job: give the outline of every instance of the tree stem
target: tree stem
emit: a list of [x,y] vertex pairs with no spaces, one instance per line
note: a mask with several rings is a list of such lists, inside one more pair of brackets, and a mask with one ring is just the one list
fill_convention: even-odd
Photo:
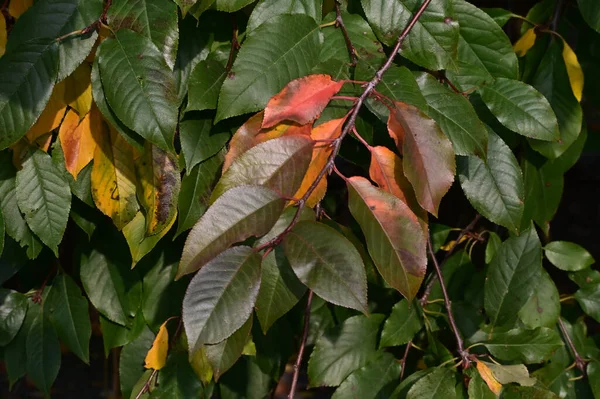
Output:
[[289,394],[287,399],[294,399],[302,361],[304,353],[309,330],[309,326],[313,291],[309,289],[309,292],[305,309],[304,320],[304,325],[302,338],[296,361],[294,365],[294,372],[291,385]]
[[575,365],[581,372],[585,377],[586,373],[586,362],[581,356],[577,350],[561,318],[558,318],[558,324],[560,329],[566,343],[573,355],[575,360]]
[[345,42],[351,59],[351,66],[355,66],[357,63],[356,49],[354,47],[349,37],[349,35],[342,18],[339,0],[335,0],[336,18],[335,22],[336,26],[340,28],[344,37]]

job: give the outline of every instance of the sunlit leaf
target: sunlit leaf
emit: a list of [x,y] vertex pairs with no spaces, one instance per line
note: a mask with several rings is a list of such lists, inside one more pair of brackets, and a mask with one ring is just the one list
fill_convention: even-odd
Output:
[[323,5],[321,0],[301,0],[290,2],[281,2],[277,0],[262,0],[257,2],[249,18],[247,29],[248,34],[260,26],[260,25],[278,15],[287,14],[301,14],[308,15],[314,18],[317,22],[321,22],[321,18]]
[[51,138],[48,134],[59,126],[66,112],[67,104],[65,101],[65,83],[59,83],[54,88],[47,104],[36,122],[27,132],[25,137],[28,143],[35,143],[39,139],[41,142],[41,148],[45,151],[47,150]]
[[153,369],[158,370],[162,369],[165,365],[167,360],[167,354],[169,346],[169,334],[166,325],[168,322],[168,320],[161,325],[152,345],[146,356],[145,361],[145,368]]
[[526,366],[522,364],[504,365],[493,363],[479,361],[478,363],[484,363],[487,368],[491,371],[495,379],[501,384],[517,383],[523,386],[532,386],[537,382],[536,379],[529,376],[529,372]]
[[525,33],[513,46],[514,52],[520,57],[524,57],[531,47],[536,43],[535,42],[537,36],[534,28],[529,28]]
[[143,257],[149,253],[168,232],[175,222],[176,218],[176,212],[165,226],[156,234],[148,236],[147,233],[147,223],[143,213],[138,212],[134,218],[126,225],[122,229],[123,233],[129,247],[132,259],[132,267],[134,267]]
[[488,366],[488,363],[481,361],[477,361],[476,366],[477,370],[491,391],[498,396],[499,396],[502,389],[502,384],[497,381],[493,374]]
[[90,111],[92,104],[91,68],[87,63],[82,63],[65,81],[65,101],[82,117]]
[[76,180],[81,170],[93,159],[97,144],[101,139],[102,131],[104,123],[97,108],[94,108],[81,119],[74,111],[70,110],[67,113],[59,129],[59,135],[61,146],[64,156],[65,168],[73,177]]

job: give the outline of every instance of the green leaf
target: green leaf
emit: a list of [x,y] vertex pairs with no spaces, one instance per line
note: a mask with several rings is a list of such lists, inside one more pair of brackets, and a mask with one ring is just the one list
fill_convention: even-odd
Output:
[[35,150],[23,163],[23,168],[16,174],[16,192],[18,205],[32,231],[58,256],[58,245],[61,241],[67,225],[71,202],[71,194],[68,183],[60,172],[54,165],[50,156],[40,150]]
[[215,0],[214,2],[218,11],[230,12],[234,12],[239,10],[251,3],[255,0]]
[[546,390],[542,388],[534,387],[529,387],[507,386],[503,392],[503,398],[506,399],[557,399],[560,397],[550,391]]
[[239,246],[227,250],[209,262],[195,275],[187,289],[183,304],[183,321],[191,353],[195,352],[203,344],[217,343],[227,338],[240,328],[251,314],[258,292],[260,284],[260,268],[261,258],[251,247]]
[[298,279],[291,268],[289,263],[280,247],[277,247],[262,260],[261,284],[258,296],[256,302],[256,314],[261,326],[263,332],[265,335],[275,321],[288,312],[303,296],[307,288]]
[[354,371],[366,365],[377,355],[376,344],[379,326],[385,317],[379,314],[372,314],[368,317],[361,315],[348,318],[340,325],[322,335],[317,341],[309,360],[308,367],[308,376],[311,387],[326,386],[338,386]]
[[114,32],[124,29],[130,29],[144,36],[152,41],[156,46],[164,57],[170,68],[173,69],[177,53],[179,37],[178,26],[177,6],[171,0],[114,0],[108,10],[107,15],[108,24]]
[[[19,19],[11,31],[11,37],[7,45],[7,52],[25,52],[24,46],[33,41],[44,42],[50,44],[60,37],[85,28],[100,19],[104,3],[100,0],[39,0],[25,13]],[[74,37],[66,37],[59,42],[58,51],[58,72],[57,81],[61,81],[69,75],[81,64],[91,51],[98,36],[93,30],[90,34]]]
[[352,398],[371,399],[389,397],[390,392],[389,384],[397,379],[401,369],[401,364],[389,353],[382,353],[378,359],[371,362],[350,374],[333,394],[332,399],[341,399]]
[[533,329],[539,327],[553,327],[557,322],[560,315],[560,306],[559,293],[553,281],[547,272],[543,270],[536,287],[533,291],[532,295],[524,306],[519,310],[519,318],[527,327]]
[[406,397],[408,399],[424,399],[447,398],[456,398],[455,389],[455,373],[451,370],[444,368],[436,368],[435,370],[417,381],[409,390]]
[[65,274],[61,273],[54,280],[45,305],[48,307],[49,317],[56,331],[62,342],[66,344],[76,356],[89,365],[89,344],[92,330],[88,308],[89,306],[87,299],[81,293],[81,291],[72,278]]
[[504,242],[497,252],[488,269],[484,289],[484,306],[492,326],[508,325],[515,320],[517,316],[516,311],[525,305],[532,293],[532,289],[538,282],[542,268],[541,245],[535,229],[532,225],[528,230],[523,231],[520,236],[510,238]]
[[392,399],[405,399],[408,392],[413,385],[419,380],[437,369],[433,368],[426,368],[428,369],[419,370],[411,374],[408,374],[396,388],[390,397]]
[[575,294],[576,299],[585,313],[596,320],[596,321],[600,321],[600,284],[596,283],[597,284],[588,284],[579,289]]
[[463,0],[453,0],[455,17],[460,25],[457,59],[458,68],[456,72],[448,71],[446,76],[454,83],[459,90],[466,92],[483,84],[491,82],[497,77],[512,79],[519,79],[518,61],[509,39],[502,29],[481,9]]
[[360,255],[352,243],[334,229],[324,224],[310,221],[305,221],[297,224],[285,237],[283,242],[286,254],[291,266],[299,280],[323,299],[334,304],[358,310],[366,314],[368,310],[367,305],[367,282],[364,264]]
[[211,132],[212,124],[212,119],[200,119],[196,120],[186,120],[180,124],[180,137],[182,150],[188,175],[190,174],[192,169],[198,164],[217,154],[225,145],[231,136],[228,131],[220,129],[216,129]]
[[587,371],[588,379],[595,398],[600,397],[600,362],[596,361],[592,361],[588,363],[586,371]]
[[28,306],[27,299],[24,295],[12,290],[2,288],[0,291],[0,346],[5,346],[11,342],[14,339],[22,325],[26,315]]
[[[276,237],[280,235],[290,224],[294,218],[297,210],[297,208],[293,207],[287,207],[282,213],[277,221],[270,231],[255,242],[254,247],[262,245],[272,240]],[[311,208],[303,207],[298,218],[297,222],[304,221],[315,221],[316,217],[314,212]]]
[[457,173],[463,191],[471,204],[478,212],[489,220],[505,227],[514,232],[519,232],[524,208],[525,191],[522,172],[512,150],[490,128],[487,153],[489,157],[484,161],[475,156],[463,157],[457,157]]
[[493,399],[498,398],[489,388],[486,383],[478,372],[473,372],[468,384],[468,399]]
[[527,137],[547,141],[557,141],[560,136],[557,119],[547,99],[539,92],[525,83],[510,79],[498,78],[493,82],[479,89],[482,98],[488,108],[501,123],[510,130]]
[[522,362],[527,364],[536,363],[540,363],[550,358],[554,352],[563,345],[561,338],[555,330],[545,327],[541,327],[534,330],[513,329],[506,332],[494,333],[491,339],[482,343],[489,350],[492,355],[501,360]]
[[260,360],[253,357],[245,356],[221,379],[219,384],[221,399],[240,399],[244,398],[253,399],[258,399],[268,397],[272,388],[272,377],[263,370]]
[[488,148],[488,131],[475,112],[474,108],[465,97],[448,89],[441,84],[430,74],[421,73],[417,75],[417,82],[427,105],[423,110],[427,115],[436,121],[442,130],[452,142],[454,151],[457,155],[475,155],[485,160]]
[[3,359],[6,367],[6,372],[9,384],[9,389],[11,389],[16,381],[25,375],[27,371],[26,367],[27,361],[26,344],[29,331],[34,321],[40,314],[40,306],[31,301],[27,301],[26,304],[28,308],[23,322],[16,336],[8,345],[4,347]]
[[117,117],[127,126],[146,139],[166,151],[173,152],[173,141],[177,119],[177,101],[173,76],[164,58],[158,49],[146,38],[132,31],[125,29],[116,33],[115,37],[104,40],[98,48],[99,69],[107,101]]
[[[4,249],[5,239],[5,224],[3,215],[0,211],[0,255],[1,255]],[[0,203],[1,205],[1,200]]]
[[594,29],[600,33],[600,8],[598,5],[598,3],[593,0],[578,0],[579,9],[585,21]]
[[197,165],[193,168],[189,174],[184,176],[182,180],[178,204],[177,203],[179,216],[176,236],[189,229],[195,224],[204,213],[208,207],[211,193],[219,178],[224,158],[224,150],[216,155]]
[[179,351],[171,353],[167,360],[166,366],[162,368],[158,376],[158,387],[152,391],[152,397],[161,398],[177,399],[196,398],[203,398],[203,386],[200,380],[196,375],[189,362],[187,354],[184,352]]
[[91,162],[82,169],[77,176],[77,180],[75,180],[71,174],[67,170],[65,166],[65,157],[59,137],[57,137],[52,147],[52,151],[51,156],[55,166],[63,175],[69,183],[70,189],[73,195],[86,204],[93,208],[95,207],[91,192],[91,172],[93,165],[93,161]]
[[32,323],[27,335],[26,346],[26,367],[28,376],[32,379],[38,389],[49,395],[51,387],[58,374],[61,362],[61,357],[59,340],[53,327],[42,309],[41,311]]
[[272,190],[258,186],[240,186],[226,192],[207,210],[188,235],[180,263],[177,278],[197,270],[210,260],[233,244],[252,236],[260,236],[268,232],[275,223],[283,210],[286,201]]
[[[459,35],[459,24],[453,20],[452,3],[444,0],[433,0],[408,35],[401,48],[401,55],[413,62],[430,70],[454,69]],[[412,16],[422,3],[416,0],[362,0],[361,3],[368,21],[379,39],[388,46],[393,46],[400,32],[405,28]]]
[[133,340],[122,348],[119,359],[119,376],[121,393],[125,399],[130,397],[136,384],[145,372],[144,366],[144,360],[148,351],[152,346],[155,336],[153,332],[148,327],[144,325],[142,330],[138,337]]
[[577,271],[582,270],[592,265],[595,261],[591,254],[582,247],[574,243],[563,241],[554,241],[547,244],[544,248],[545,255],[552,264],[561,270],[570,271]]
[[198,0],[174,0],[181,10],[183,17],[185,17],[188,12],[192,8],[195,6]]
[[147,224],[143,212],[138,212],[132,221],[129,222],[122,230],[130,250],[132,262],[131,267],[135,267],[137,263],[152,251],[152,250],[168,232],[172,226],[175,220],[173,218],[163,231],[158,234],[147,236],[146,233],[146,228]]
[[489,234],[488,240],[485,251],[485,263],[490,264],[502,244],[500,237],[494,232],[490,231]]
[[516,16],[511,12],[501,8],[480,8],[485,12],[501,27],[505,25],[508,20]]
[[579,102],[573,93],[563,58],[561,41],[553,40],[541,61],[532,82],[533,86],[547,98],[557,118],[561,139],[557,142],[549,142],[534,140],[530,141],[532,148],[548,158],[555,159],[565,152],[577,139],[582,129],[583,113]]
[[250,317],[241,327],[228,338],[218,344],[205,346],[206,355],[214,372],[214,378],[216,382],[226,371],[232,367],[242,354],[244,347],[250,336],[250,332],[252,327],[252,317]]
[[53,42],[46,42],[34,41],[21,44],[18,51],[9,52],[0,58],[0,149],[4,149],[24,136],[40,115],[48,102],[57,77],[58,69],[58,45]]
[[425,274],[427,260],[425,250],[426,243],[422,229],[416,216],[403,202],[391,194],[375,187],[368,181],[361,177],[353,177],[348,180],[349,202],[350,211],[359,224],[365,236],[368,250],[378,270],[386,282],[411,301],[419,289]]
[[306,15],[280,15],[264,23],[252,33],[243,44],[234,63],[229,76],[225,81],[221,89],[215,122],[234,116],[263,109],[268,100],[290,81],[309,74],[312,68],[317,62],[321,45],[320,30],[314,19]]
[[212,58],[199,62],[191,72],[188,83],[188,103],[186,108],[186,112],[194,110],[200,111],[207,109],[216,109],[220,89],[227,75],[227,72],[224,65]]
[[269,140],[252,147],[234,160],[219,181],[212,194],[211,199],[216,199],[231,188],[243,185],[259,185],[267,187],[285,197],[292,197],[298,190],[303,180],[312,158],[314,141],[308,137],[297,135],[289,135]]
[[414,336],[422,327],[421,319],[416,310],[416,304],[403,299],[394,305],[390,314],[385,322],[381,336],[380,347],[397,346],[403,345],[412,340]]
[[484,362],[486,366],[490,369],[495,379],[502,384],[517,383],[523,386],[533,386],[537,382],[535,378],[530,377],[527,367],[523,364],[509,365],[500,365],[500,364]]
[[250,16],[246,30],[249,34],[264,23],[279,15],[286,14],[301,14],[311,16],[317,23],[321,23],[322,5],[322,0],[295,0],[284,2],[276,0],[260,0],[255,6]]

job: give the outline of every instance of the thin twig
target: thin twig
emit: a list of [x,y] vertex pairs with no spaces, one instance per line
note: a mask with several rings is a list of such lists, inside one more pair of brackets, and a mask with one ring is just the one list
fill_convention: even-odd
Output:
[[232,42],[228,60],[226,66],[226,71],[229,73],[233,65],[235,52],[236,51],[240,48],[240,45],[238,41],[238,31],[237,22],[234,14],[232,17],[233,32],[232,33]]
[[586,373],[586,362],[581,356],[577,350],[561,318],[558,319],[558,324],[562,334],[575,359],[575,365],[581,372],[585,377]]
[[150,391],[150,387],[152,383],[152,381],[158,372],[158,370],[153,370],[149,378],[143,386],[139,393],[136,395],[135,399],[140,399],[143,394]]
[[341,29],[351,60],[351,66],[355,66],[357,63],[357,59],[356,50],[351,41],[347,30],[342,19],[340,5],[339,0],[335,1],[336,16],[335,25]]
[[87,34],[93,31],[98,31],[101,25],[107,23],[107,12],[112,3],[112,0],[106,0],[106,2],[102,13],[100,17],[89,25],[82,29],[68,33],[57,38],[56,41],[60,42],[67,38],[74,36],[82,36]]
[[456,324],[451,306],[451,302],[447,293],[440,267],[434,253],[432,243],[431,245],[431,240],[428,240],[427,245],[437,275],[439,280],[442,292],[450,326],[454,334],[457,343],[458,353],[462,360],[462,364],[465,369],[470,366],[469,352],[464,349],[463,340]]
[[400,376],[399,377],[399,381],[402,381],[405,371],[406,367],[406,363],[409,352],[412,345],[412,340],[407,343],[404,354],[402,359]]
[[305,309],[304,322],[303,332],[301,344],[298,353],[296,361],[294,365],[294,372],[288,397],[288,399],[294,399],[302,361],[304,353],[309,330],[310,315],[311,311],[311,307],[313,295],[313,291],[309,289],[309,292]]

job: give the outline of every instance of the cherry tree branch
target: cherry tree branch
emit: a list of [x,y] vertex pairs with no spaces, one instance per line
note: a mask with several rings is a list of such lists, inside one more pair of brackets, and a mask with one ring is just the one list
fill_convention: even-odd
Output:
[[67,38],[74,36],[82,36],[87,34],[93,31],[99,30],[101,24],[106,24],[107,20],[107,12],[112,3],[112,0],[106,0],[101,16],[95,21],[86,27],[82,29],[68,33],[64,35],[57,38],[56,41],[60,42]]
[[573,355],[575,360],[575,365],[581,372],[585,377],[586,373],[586,362],[581,356],[577,350],[568,332],[564,323],[560,317],[559,317],[558,321],[558,325],[560,329],[566,343]]
[[399,381],[402,381],[403,378],[405,373],[406,365],[407,360],[410,349],[412,346],[412,340],[410,340],[406,345],[405,351],[402,359],[400,376],[399,377]]
[[335,25],[341,29],[351,60],[351,66],[355,66],[357,63],[357,59],[356,50],[353,45],[351,41],[347,30],[344,24],[341,14],[341,10],[339,0],[335,0],[335,6],[336,14]]
[[228,60],[226,66],[226,71],[228,74],[233,65],[235,52],[241,47],[238,41],[238,28],[236,19],[234,14],[232,17],[232,27],[233,30],[232,35],[232,41],[229,55]]
[[296,361],[294,365],[294,371],[289,394],[287,399],[294,399],[301,366],[306,345],[309,329],[310,315],[311,311],[311,307],[313,295],[313,291],[309,289],[309,292],[305,309],[303,333],[300,347],[298,353]]

